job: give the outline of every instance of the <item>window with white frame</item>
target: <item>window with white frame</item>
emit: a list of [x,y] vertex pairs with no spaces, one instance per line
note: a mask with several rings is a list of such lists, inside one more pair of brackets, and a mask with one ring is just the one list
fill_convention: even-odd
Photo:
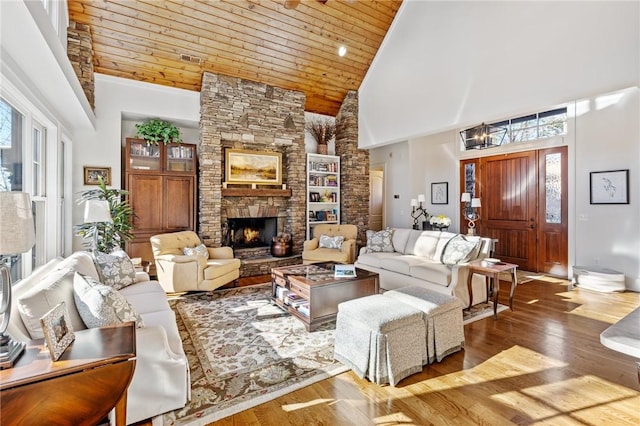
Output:
[[507,132],[502,144],[529,141],[551,137],[566,134],[567,130],[567,108],[565,107],[510,119],[490,124],[493,126],[507,128]]
[[32,121],[32,143],[31,158],[32,186],[31,195],[36,233],[36,241],[32,253],[32,266],[35,267],[46,263],[46,232],[37,232],[40,230],[46,230],[47,207],[46,174],[46,128],[36,121]]
[[59,238],[64,238],[64,234],[57,233],[64,221],[65,212],[57,210],[51,201],[62,195],[57,186],[64,186],[64,176],[57,176],[59,169],[55,166],[57,150],[49,148],[58,145],[56,127],[31,104],[25,99],[10,93],[11,102],[3,94],[0,98],[0,191],[18,191],[30,193],[34,219],[36,241],[32,251],[23,255],[10,255],[0,254],[0,261],[9,266],[13,282],[17,281],[35,268],[45,263],[51,257],[62,254],[59,248],[65,246],[58,244]]
[[[24,116],[3,99],[0,97],[0,191],[23,191],[23,144],[22,135]],[[8,266],[12,277],[12,283],[21,277],[22,269],[22,255],[10,255],[0,254],[0,261]]]

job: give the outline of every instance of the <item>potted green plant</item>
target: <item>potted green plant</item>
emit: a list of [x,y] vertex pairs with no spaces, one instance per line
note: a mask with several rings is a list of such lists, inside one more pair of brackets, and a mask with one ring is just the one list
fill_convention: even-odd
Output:
[[305,128],[314,138],[318,144],[317,153],[320,154],[328,154],[328,142],[335,137],[336,131],[336,125],[332,120],[326,119],[315,118],[305,124]]
[[81,194],[78,204],[82,204],[91,199],[106,200],[109,204],[112,222],[84,223],[78,226],[76,234],[82,237],[86,246],[90,246],[97,233],[97,250],[105,253],[109,253],[119,248],[124,248],[124,243],[133,238],[131,231],[133,227],[132,220],[134,213],[132,209],[124,197],[128,191],[117,189],[109,188],[105,185],[104,181],[100,176],[98,188],[86,191]]
[[141,138],[152,144],[158,144],[161,142],[166,145],[168,143],[181,143],[180,131],[176,126],[166,121],[159,119],[150,119],[142,123],[135,125],[137,132],[136,136]]

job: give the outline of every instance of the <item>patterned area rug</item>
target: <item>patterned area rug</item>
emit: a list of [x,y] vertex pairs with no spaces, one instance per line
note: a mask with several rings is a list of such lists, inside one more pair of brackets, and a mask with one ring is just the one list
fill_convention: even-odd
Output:
[[178,326],[191,370],[191,401],[182,409],[168,413],[163,416],[164,425],[203,425],[255,406],[349,369],[333,359],[335,322],[327,324],[312,333],[307,332],[302,323],[292,316],[285,313],[269,301],[270,283],[261,285],[181,296],[169,301],[176,315]]

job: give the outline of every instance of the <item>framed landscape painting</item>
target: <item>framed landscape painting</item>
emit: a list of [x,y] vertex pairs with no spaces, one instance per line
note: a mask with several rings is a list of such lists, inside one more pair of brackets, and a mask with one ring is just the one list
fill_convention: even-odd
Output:
[[228,149],[225,152],[225,175],[226,183],[276,185],[282,184],[282,153],[246,150]]
[[102,167],[84,166],[84,185],[99,185],[101,179],[104,181],[105,185],[111,185],[111,167]]

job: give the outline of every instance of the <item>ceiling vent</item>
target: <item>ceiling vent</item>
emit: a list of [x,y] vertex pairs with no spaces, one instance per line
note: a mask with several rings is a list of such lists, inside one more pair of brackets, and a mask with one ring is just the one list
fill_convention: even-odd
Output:
[[190,55],[186,54],[181,54],[180,57],[181,60],[187,62],[188,62],[199,65],[201,64],[202,60],[200,57]]

